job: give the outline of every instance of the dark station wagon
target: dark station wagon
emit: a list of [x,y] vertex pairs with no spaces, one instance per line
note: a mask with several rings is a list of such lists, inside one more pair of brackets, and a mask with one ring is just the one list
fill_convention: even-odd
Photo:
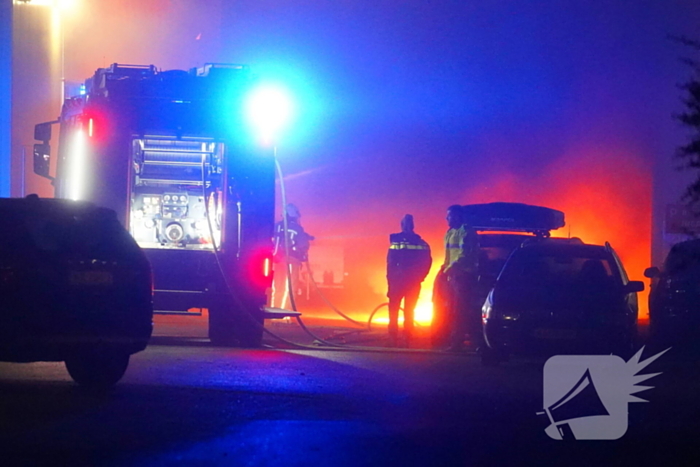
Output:
[[643,290],[644,284],[639,281],[630,281],[619,258],[609,244],[603,245],[584,244],[580,239],[550,238],[526,243],[512,253],[487,297],[482,309],[483,332],[487,345],[482,353],[482,362],[486,364],[497,363],[511,354],[590,352],[614,353],[626,357],[636,346],[638,306],[636,293]]

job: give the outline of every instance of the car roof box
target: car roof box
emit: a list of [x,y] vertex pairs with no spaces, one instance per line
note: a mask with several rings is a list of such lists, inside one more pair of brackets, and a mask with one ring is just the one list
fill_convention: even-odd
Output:
[[481,204],[472,204],[463,206],[464,212],[470,225],[477,230],[490,230],[536,232],[547,232],[561,228],[565,225],[564,212],[541,206],[529,205],[520,203],[498,202]]

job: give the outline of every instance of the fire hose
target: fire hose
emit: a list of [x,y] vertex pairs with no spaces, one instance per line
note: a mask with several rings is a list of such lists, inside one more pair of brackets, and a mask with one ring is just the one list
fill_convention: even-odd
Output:
[[[205,207],[208,228],[217,265],[229,294],[233,299],[236,305],[244,312],[244,316],[256,327],[261,328],[264,333],[277,340],[296,349],[309,350],[337,350],[385,352],[432,353],[436,350],[428,349],[416,349],[373,347],[365,346],[359,347],[333,343],[319,337],[309,330],[299,315],[294,318],[303,330],[317,342],[322,344],[326,347],[305,345],[292,342],[274,333],[268,329],[253,316],[241,299],[234,293],[221,261],[219,248],[213,234],[214,230],[211,221],[211,215],[207,201]],[[283,210],[283,219],[286,277],[288,290],[292,291],[291,263],[289,259],[289,246],[287,216]],[[365,325],[349,317],[336,308],[321,292],[313,277],[307,260],[306,265],[313,283],[319,293],[332,310],[347,320],[361,326]],[[283,208],[286,207],[286,195],[281,167],[277,158],[277,148],[274,146],[274,159],[277,172],[280,182],[280,190]],[[362,332],[370,330],[372,320],[377,311],[389,304],[383,303],[376,307],[371,313],[365,330],[359,330]],[[206,201],[205,158],[203,154],[202,159],[202,190]],[[290,301],[293,311],[298,312],[293,292],[289,293]]]

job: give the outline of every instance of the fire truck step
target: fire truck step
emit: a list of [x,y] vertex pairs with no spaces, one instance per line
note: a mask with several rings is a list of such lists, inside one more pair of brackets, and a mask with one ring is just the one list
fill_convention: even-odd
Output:
[[153,312],[154,314],[165,315],[177,315],[198,316],[202,316],[203,312],[200,308],[199,311],[189,311],[167,310],[154,310]]
[[265,307],[263,315],[265,319],[281,319],[289,317],[297,317],[302,316],[300,312],[278,308]]

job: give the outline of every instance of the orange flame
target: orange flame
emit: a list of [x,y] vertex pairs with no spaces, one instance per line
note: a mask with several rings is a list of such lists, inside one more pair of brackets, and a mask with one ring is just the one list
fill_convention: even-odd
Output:
[[[455,204],[483,203],[501,201],[541,205],[564,211],[567,225],[551,234],[558,237],[580,237],[585,243],[598,244],[610,242],[617,252],[631,280],[643,280],[643,271],[650,263],[651,233],[651,171],[641,159],[625,152],[617,153],[608,149],[580,150],[541,170],[539,176],[526,178],[510,173],[495,173],[478,185],[471,188]],[[434,225],[430,225],[430,235],[424,236],[433,247],[434,264],[428,277],[423,284],[415,315],[418,324],[430,324],[432,317],[432,286],[444,256],[441,241],[447,226],[441,225],[444,230],[436,231]],[[380,268],[370,280],[373,288],[378,294],[386,291],[385,271]],[[648,289],[638,295],[641,320],[648,319]],[[436,207],[442,216],[446,206]]]
[[[498,182],[477,187],[466,195],[470,202],[509,201],[543,205],[564,211],[566,218],[566,226],[554,232],[553,236],[581,238],[585,243],[600,244],[610,242],[617,252],[631,280],[643,280],[643,271],[651,262],[651,171],[642,159],[626,152],[618,152],[607,149],[588,149],[579,151],[542,170],[537,179],[523,180],[514,175],[500,176]],[[639,295],[640,319],[648,318],[648,289]]]

